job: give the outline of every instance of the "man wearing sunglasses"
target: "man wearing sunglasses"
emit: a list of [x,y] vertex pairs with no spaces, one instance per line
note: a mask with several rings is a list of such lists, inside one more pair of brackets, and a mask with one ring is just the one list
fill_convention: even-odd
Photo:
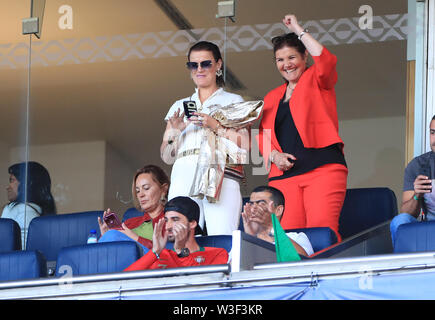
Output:
[[[277,217],[280,220],[284,211],[285,200],[283,194],[276,188],[268,186],[259,186],[253,190],[250,196],[250,200],[245,204],[242,215],[244,230],[247,233],[269,242],[274,242],[274,238],[271,215],[273,212]],[[288,232],[287,235],[290,239],[298,254],[305,256],[312,255],[314,252],[310,241],[304,232]]]

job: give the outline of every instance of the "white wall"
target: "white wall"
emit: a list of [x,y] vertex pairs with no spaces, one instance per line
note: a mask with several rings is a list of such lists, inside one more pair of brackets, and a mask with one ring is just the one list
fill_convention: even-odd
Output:
[[105,167],[104,201],[104,209],[109,208],[114,212],[118,213],[121,218],[126,209],[133,206],[131,190],[132,178],[137,168],[133,168],[128,160],[120,154],[121,153],[108,143],[106,144]]
[[[95,142],[72,143],[43,145],[34,145],[30,146],[29,155],[29,160],[38,162],[46,167],[50,174],[52,181],[52,192],[56,202],[58,213],[68,213],[91,210],[102,210],[104,206],[105,164],[105,141],[93,141]],[[20,147],[16,147],[10,149],[10,164],[22,161],[24,148]]]
[[348,188],[369,187],[388,187],[394,191],[399,202],[401,201],[403,182],[405,151],[405,134],[404,136],[405,117],[387,117],[382,118],[351,120],[340,121],[340,135],[343,139],[345,146],[344,151],[349,170],[348,183]]

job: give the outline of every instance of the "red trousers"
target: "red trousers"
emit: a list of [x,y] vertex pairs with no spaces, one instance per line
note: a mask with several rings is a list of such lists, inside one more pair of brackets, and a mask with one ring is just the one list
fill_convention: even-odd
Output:
[[327,164],[307,173],[285,179],[269,181],[269,185],[278,189],[284,194],[285,200],[285,209],[281,220],[281,224],[284,229],[306,228],[317,227],[329,227],[335,232],[339,241],[341,241],[341,237],[338,231],[339,218],[346,192],[348,170],[344,165],[338,164]]

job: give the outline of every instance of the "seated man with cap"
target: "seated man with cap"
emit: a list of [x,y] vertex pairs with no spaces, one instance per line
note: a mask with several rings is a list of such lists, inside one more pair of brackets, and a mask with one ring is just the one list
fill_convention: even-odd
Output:
[[[179,196],[172,199],[166,204],[164,210],[165,218],[160,220],[156,223],[153,235],[153,248],[142,257],[123,271],[130,271],[150,269],[159,269],[194,266],[218,264],[226,264],[228,260],[228,254],[226,250],[222,248],[206,247],[199,246],[195,239],[195,230],[201,230],[198,224],[200,212],[198,204],[192,198]],[[165,249],[167,241],[174,242],[173,249]]]

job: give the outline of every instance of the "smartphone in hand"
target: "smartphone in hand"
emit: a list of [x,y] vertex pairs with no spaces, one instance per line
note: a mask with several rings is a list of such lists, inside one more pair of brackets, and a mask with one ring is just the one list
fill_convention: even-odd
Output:
[[115,212],[112,212],[110,213],[104,217],[104,221],[109,228],[110,229],[123,229],[122,226],[122,224]]
[[189,118],[194,114],[192,113],[197,112],[197,107],[195,101],[183,101],[184,113],[188,119]]

